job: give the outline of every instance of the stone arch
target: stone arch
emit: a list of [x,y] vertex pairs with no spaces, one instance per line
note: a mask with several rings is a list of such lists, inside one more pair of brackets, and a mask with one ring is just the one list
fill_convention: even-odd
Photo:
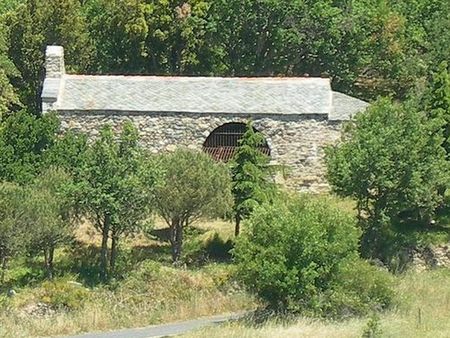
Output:
[[[214,129],[208,136],[204,142],[202,148],[205,152],[211,155],[215,160],[227,162],[232,158],[238,146],[239,142],[246,130],[246,124],[242,122],[228,122],[222,124]],[[260,148],[263,153],[270,156],[271,150],[265,136],[264,141]],[[254,126],[253,128],[255,132],[259,132]]]

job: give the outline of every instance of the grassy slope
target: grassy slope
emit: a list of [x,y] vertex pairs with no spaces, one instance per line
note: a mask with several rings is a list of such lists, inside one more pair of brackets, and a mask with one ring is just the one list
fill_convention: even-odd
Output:
[[[381,331],[380,337],[428,337],[439,338],[450,337],[450,270],[444,269],[419,273],[409,273],[398,277],[397,293],[399,298],[397,308],[380,316],[379,327]],[[258,327],[243,322],[231,324],[219,327],[206,329],[186,335],[185,338],[199,338],[220,337],[229,338],[234,337],[238,338],[309,337],[345,338],[350,337],[361,337],[368,324],[368,317],[340,322],[324,322],[305,319],[301,319],[294,324],[284,324],[277,322],[269,322]]]
[[[124,278],[107,286],[99,284],[92,276],[96,275],[96,270],[89,271],[97,260],[99,237],[89,226],[84,225],[77,235],[79,241],[73,249],[59,250],[57,257],[56,267],[62,276],[56,279],[56,284],[47,283],[36,273],[41,267],[31,270],[23,267],[23,262],[16,262],[16,267],[12,267],[8,277],[17,294],[14,298],[10,299],[0,295],[0,337],[30,337],[71,334],[81,332],[136,327],[256,308],[256,300],[240,289],[231,278],[233,268],[230,264],[212,263],[188,269],[172,267],[170,263],[170,251],[167,241],[163,240],[164,234],[163,224],[158,224],[154,238],[150,240],[142,236],[138,236],[123,243],[121,268]],[[25,309],[31,305],[41,302],[57,304],[68,302],[73,307],[71,311],[58,311],[53,315],[48,317],[27,315]],[[200,224],[196,232],[206,232],[201,236],[205,237],[212,231],[219,231],[224,238],[233,233],[233,225],[220,222],[206,222]],[[67,283],[68,280],[82,282],[82,286]],[[33,263],[43,264],[38,258]]]

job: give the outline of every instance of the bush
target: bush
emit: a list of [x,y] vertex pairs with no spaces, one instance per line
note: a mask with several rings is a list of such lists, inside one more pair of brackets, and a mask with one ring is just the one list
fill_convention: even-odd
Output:
[[24,111],[13,114],[0,123],[0,180],[12,181],[23,184],[28,183],[35,177],[44,166],[43,159],[43,155],[54,143],[59,127],[59,122],[55,114],[47,114],[40,119]]
[[73,310],[77,310],[83,307],[89,296],[89,291],[78,283],[69,281],[65,278],[44,282],[41,287],[37,292],[37,296],[38,300],[49,305],[54,309]]
[[393,276],[388,272],[370,264],[366,261],[361,259],[348,261],[341,265],[340,269],[335,279],[332,283],[331,290],[328,295],[329,304],[326,312],[334,317],[344,317],[348,316],[372,313],[387,307],[391,305],[394,297],[393,284]]
[[346,283],[353,287],[345,278],[352,266],[354,275],[359,274],[358,265],[358,243],[361,232],[355,225],[355,217],[338,209],[329,198],[309,198],[305,197],[288,199],[285,203],[277,202],[271,206],[267,205],[257,208],[248,221],[248,231],[237,240],[234,252],[238,267],[238,275],[248,288],[256,292],[271,308],[279,311],[298,312],[321,315],[340,315],[344,310],[344,303],[337,300],[348,298],[354,303],[350,305],[351,313],[364,313],[367,309],[361,305],[365,302],[382,307],[386,306],[390,297],[388,285],[383,282],[377,287],[377,278],[372,285],[371,280],[362,278],[365,290],[346,290]]

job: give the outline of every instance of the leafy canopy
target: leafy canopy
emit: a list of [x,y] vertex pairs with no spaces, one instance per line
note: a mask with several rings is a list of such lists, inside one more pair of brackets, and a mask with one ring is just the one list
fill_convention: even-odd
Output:
[[123,125],[120,135],[115,135],[111,126],[106,125],[101,129],[99,138],[94,141],[86,151],[85,160],[78,177],[82,180],[79,185],[79,202],[85,215],[92,221],[94,225],[102,234],[101,272],[103,279],[107,274],[107,255],[109,238],[111,238],[110,269],[114,270],[117,245],[120,237],[135,232],[144,225],[151,210],[152,190],[157,180],[156,171],[153,167],[147,167],[146,154],[139,145],[137,131],[130,121]]
[[341,196],[355,198],[361,219],[366,224],[365,240],[371,243],[376,252],[380,252],[383,243],[381,233],[391,231],[392,222],[410,219],[420,222],[429,222],[437,206],[441,203],[442,197],[437,188],[447,184],[447,172],[448,164],[445,160],[445,151],[441,146],[443,138],[440,132],[435,130],[435,124],[430,122],[425,115],[418,111],[416,104],[411,101],[402,105],[393,103],[388,99],[380,99],[364,112],[356,116],[355,120],[344,128],[341,142],[335,146],[329,147],[326,152],[327,178],[334,192]]
[[164,154],[159,157],[158,162],[163,174],[163,181],[155,190],[156,209],[169,226],[171,231],[172,257],[175,262],[180,258],[183,239],[183,228],[202,217],[211,216],[224,216],[232,204],[231,187],[231,182],[228,169],[224,164],[217,163],[206,153],[180,148],[173,152]]
[[9,116],[0,123],[0,179],[22,183],[30,182],[40,171],[43,165],[43,155],[54,143],[59,127],[59,122],[57,118],[54,114],[47,114],[40,119],[24,111],[20,111]]
[[[358,250],[360,231],[353,216],[343,211],[328,198],[313,198],[305,196],[288,197],[285,201],[278,200],[272,205],[267,204],[257,207],[248,220],[243,234],[237,239],[234,251],[239,276],[246,286],[267,302],[270,308],[280,311],[298,312],[322,315],[341,315],[348,311],[352,313],[363,313],[376,306],[384,306],[389,304],[390,298],[389,285],[378,276],[376,269],[368,267],[370,274],[358,280],[364,286],[359,295],[351,294],[355,286],[348,278],[348,269],[355,273],[355,266],[359,265]],[[347,289],[343,287],[344,282],[352,286]],[[384,297],[376,298],[375,293]]]

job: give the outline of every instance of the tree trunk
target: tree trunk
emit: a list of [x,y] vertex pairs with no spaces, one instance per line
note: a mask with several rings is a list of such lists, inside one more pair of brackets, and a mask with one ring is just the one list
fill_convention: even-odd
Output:
[[100,257],[100,276],[102,280],[106,280],[107,276],[108,260],[108,242],[110,226],[110,215],[105,215],[104,224],[103,223],[102,234],[102,239]]
[[239,236],[240,232],[240,226],[241,218],[239,214],[236,214],[235,219],[235,237]]
[[3,256],[1,258],[1,274],[0,279],[2,285],[4,283],[6,267],[7,265],[7,258]]
[[183,237],[183,226],[182,222],[178,222],[178,228],[176,234],[176,240],[177,254],[176,261],[178,261],[181,256],[182,247]]
[[112,240],[111,245],[110,265],[110,272],[112,275],[115,271],[115,266],[117,254],[118,239],[117,232],[114,230],[113,229],[111,240]]
[[54,251],[55,249],[53,245],[51,245],[48,250],[48,254],[47,269],[48,277],[51,279],[53,279],[53,267]]
[[177,218],[176,218],[172,220],[171,225],[171,229],[170,239],[172,247],[172,259],[175,264],[179,259],[181,255],[181,251],[183,236],[183,226],[181,221]]
[[53,265],[54,247],[52,246],[47,247],[49,248],[44,248],[44,261],[45,269],[47,276],[49,279],[53,279]]

